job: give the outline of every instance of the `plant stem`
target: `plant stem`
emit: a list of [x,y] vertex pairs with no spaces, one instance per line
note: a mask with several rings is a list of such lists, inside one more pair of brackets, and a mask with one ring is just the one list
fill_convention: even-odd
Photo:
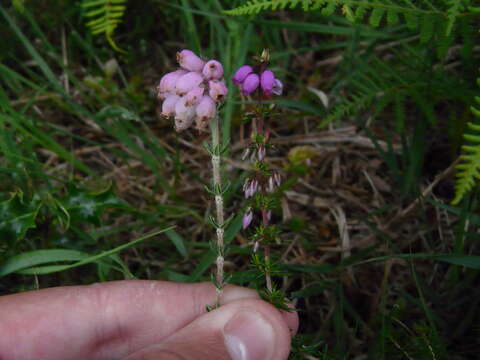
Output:
[[211,121],[212,141],[212,153],[213,183],[215,196],[216,216],[216,221],[218,226],[216,229],[217,244],[216,245],[217,250],[216,269],[215,282],[217,298],[216,306],[219,306],[220,302],[220,298],[222,294],[224,285],[224,204],[222,191],[221,168],[221,156],[220,133],[220,126],[218,117],[217,116]]
[[[266,284],[267,288],[269,292],[272,292],[273,287],[272,285],[272,281],[270,273],[270,245],[268,244],[264,244],[264,257],[266,268],[265,276]],[[269,222],[266,209],[262,209],[262,220],[263,224],[265,227],[269,226]]]

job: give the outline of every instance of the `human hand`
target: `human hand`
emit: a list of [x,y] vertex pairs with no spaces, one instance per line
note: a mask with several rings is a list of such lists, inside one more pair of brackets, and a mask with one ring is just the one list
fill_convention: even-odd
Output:
[[206,313],[206,306],[215,303],[215,291],[212,283],[185,284],[156,281],[135,281],[119,281],[83,286],[52,288],[0,297],[0,360],[101,360],[105,359],[142,360],[282,360],[287,359],[290,349],[290,336],[298,330],[298,318],[296,313],[281,312],[259,298],[254,290],[233,286],[227,286],[222,297],[222,307]]

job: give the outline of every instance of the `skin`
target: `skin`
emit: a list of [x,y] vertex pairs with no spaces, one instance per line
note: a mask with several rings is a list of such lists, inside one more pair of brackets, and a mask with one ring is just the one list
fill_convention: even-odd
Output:
[[225,289],[222,306],[216,310],[206,313],[206,306],[215,303],[215,291],[212,283],[183,284],[167,282],[134,280],[113,282],[83,286],[61,287],[23,293],[0,297],[0,360],[28,360],[33,359],[52,360],[117,359],[136,360],[143,359],[230,360],[223,341],[222,330],[225,323],[240,311],[253,311],[267,319],[274,330],[273,359],[277,360],[287,359],[290,349],[290,336],[298,330],[298,318],[295,312],[287,313],[281,312],[259,298],[255,291],[230,285]]

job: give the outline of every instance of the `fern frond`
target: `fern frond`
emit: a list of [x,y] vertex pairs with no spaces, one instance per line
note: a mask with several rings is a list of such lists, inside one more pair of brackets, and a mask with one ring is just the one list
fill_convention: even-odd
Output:
[[249,0],[245,4],[230,10],[222,11],[228,15],[238,16],[245,15],[255,15],[268,10],[274,11],[288,8],[292,9],[301,4],[304,11],[312,11],[319,10],[323,15],[328,16],[339,10],[349,21],[354,22],[362,21],[367,15],[369,24],[374,27],[380,26],[386,17],[386,24],[393,25],[403,21],[412,30],[419,30],[421,42],[427,42],[438,29],[442,28],[449,36],[458,18],[470,12],[475,13],[470,7],[471,0],[447,0],[436,2],[427,1],[387,0],[382,1],[368,0],[255,0]]
[[[471,133],[464,134],[464,139],[471,144],[469,145],[466,144],[462,146],[462,155],[460,155],[460,159],[462,162],[456,167],[457,171],[457,178],[455,186],[455,196],[452,202],[453,205],[458,204],[461,200],[476,184],[479,179],[480,181],[480,124],[471,122],[468,122],[467,126]],[[480,110],[472,105],[471,110],[474,116],[480,119]],[[480,97],[475,97],[475,101],[480,105]],[[480,87],[480,77],[477,81]]]
[[127,0],[83,0],[81,6],[85,11],[82,15],[89,21],[85,24],[89,28],[92,35],[96,35],[103,34],[113,48],[118,51],[123,52],[115,43],[113,39],[113,35],[115,30],[120,23],[126,8],[125,3],[126,5]]
[[448,10],[447,11],[447,21],[448,19],[446,30],[446,36],[450,35],[450,34],[459,14],[467,9],[470,4],[470,0],[448,0],[447,2],[449,6]]

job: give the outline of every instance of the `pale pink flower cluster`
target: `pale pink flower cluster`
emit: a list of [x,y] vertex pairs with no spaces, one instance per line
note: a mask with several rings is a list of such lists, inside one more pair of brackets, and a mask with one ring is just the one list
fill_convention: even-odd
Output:
[[195,122],[197,129],[202,130],[207,126],[208,122],[214,118],[216,114],[217,103],[223,100],[227,94],[228,90],[223,81],[223,66],[216,60],[212,60],[204,61],[193,52],[185,49],[177,53],[177,61],[180,66],[178,70],[168,73],[162,77],[157,88],[158,94],[158,99],[163,100],[162,109],[162,115],[168,117],[174,117],[175,121],[175,130],[182,131],[189,128]]

